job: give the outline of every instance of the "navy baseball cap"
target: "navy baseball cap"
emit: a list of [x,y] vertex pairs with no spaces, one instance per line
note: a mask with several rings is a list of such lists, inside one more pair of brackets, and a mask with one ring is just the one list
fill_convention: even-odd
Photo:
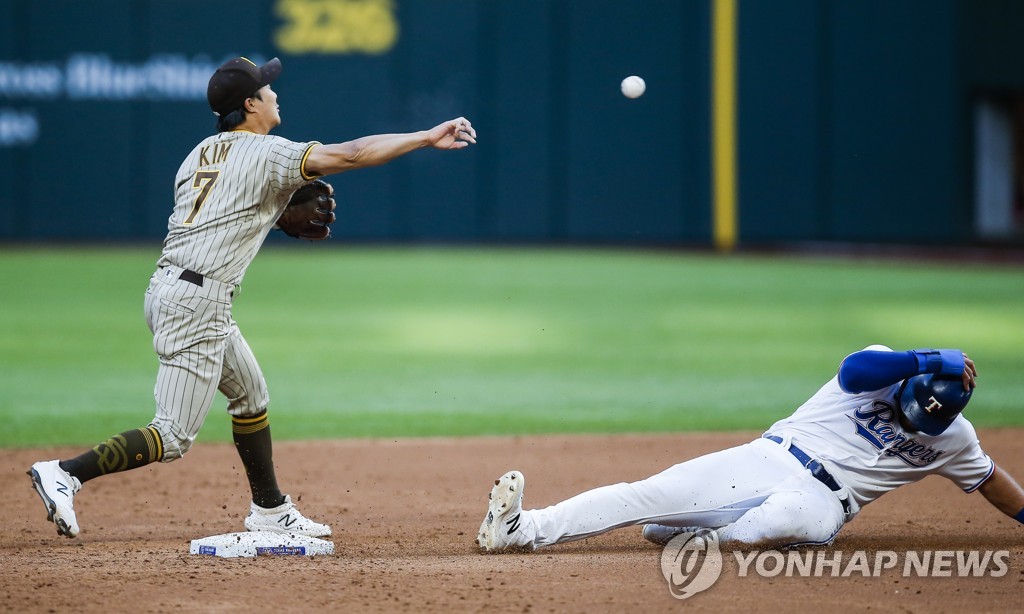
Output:
[[227,61],[218,68],[209,80],[207,96],[210,107],[216,115],[223,116],[242,107],[246,99],[252,97],[257,90],[271,83],[280,75],[282,68],[280,60],[275,57],[261,67],[245,57],[239,57]]
[[897,398],[901,410],[909,424],[917,430],[931,436],[940,435],[947,429],[966,406],[974,390],[964,391],[962,378],[938,374],[924,374],[911,377],[904,381]]

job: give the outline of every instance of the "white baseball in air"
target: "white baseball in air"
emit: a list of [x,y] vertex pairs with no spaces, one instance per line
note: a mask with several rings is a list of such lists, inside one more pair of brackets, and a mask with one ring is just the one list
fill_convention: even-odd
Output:
[[621,90],[624,96],[633,99],[637,98],[644,94],[646,87],[645,81],[640,76],[627,76],[621,83]]

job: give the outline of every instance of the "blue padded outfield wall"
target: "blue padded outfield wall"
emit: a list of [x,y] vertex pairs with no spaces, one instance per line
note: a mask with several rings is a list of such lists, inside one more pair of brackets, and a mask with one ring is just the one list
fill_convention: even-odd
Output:
[[[280,56],[285,69],[277,84],[284,124],[274,133],[296,140],[343,141],[370,133],[421,130],[460,114],[473,120],[480,145],[458,153],[418,152],[387,166],[330,178],[339,195],[338,237],[352,241],[582,243],[702,245],[712,244],[712,16],[716,0],[93,0],[0,0],[0,240],[158,240],[165,232],[175,170],[192,146],[213,131],[215,121],[205,102],[206,79],[223,59],[240,54],[258,61]],[[736,187],[739,244],[805,241],[972,243],[972,96],[984,88],[1024,89],[1024,2],[955,0],[737,1]],[[648,93],[631,101],[619,94],[619,81],[632,73],[647,79]]]

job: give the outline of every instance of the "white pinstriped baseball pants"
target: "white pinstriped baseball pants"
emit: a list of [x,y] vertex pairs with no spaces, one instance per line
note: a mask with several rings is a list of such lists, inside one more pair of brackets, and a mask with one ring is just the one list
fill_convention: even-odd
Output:
[[154,391],[156,414],[151,424],[160,433],[164,446],[164,463],[180,458],[192,445],[208,413],[218,389],[228,400],[228,413],[241,417],[256,415],[267,408],[269,396],[263,374],[251,350],[231,316],[232,286],[206,278],[202,287],[178,278],[181,272],[177,267],[163,267],[152,276],[145,298],[146,321],[153,334],[153,343],[160,362]]
[[536,548],[585,538],[627,526],[647,524],[718,529],[721,541],[752,545],[775,546],[830,542],[847,520],[838,498],[823,484],[816,479],[781,445],[764,438],[750,443],[703,456],[674,466],[645,480],[596,488],[544,509],[524,511],[521,518],[520,540]]

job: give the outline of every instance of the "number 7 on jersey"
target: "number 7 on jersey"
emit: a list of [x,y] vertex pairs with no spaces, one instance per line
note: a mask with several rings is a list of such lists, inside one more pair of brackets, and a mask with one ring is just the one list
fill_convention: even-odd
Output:
[[204,170],[196,172],[192,187],[200,191],[187,218],[182,223],[187,226],[193,223],[219,176],[220,170]]

